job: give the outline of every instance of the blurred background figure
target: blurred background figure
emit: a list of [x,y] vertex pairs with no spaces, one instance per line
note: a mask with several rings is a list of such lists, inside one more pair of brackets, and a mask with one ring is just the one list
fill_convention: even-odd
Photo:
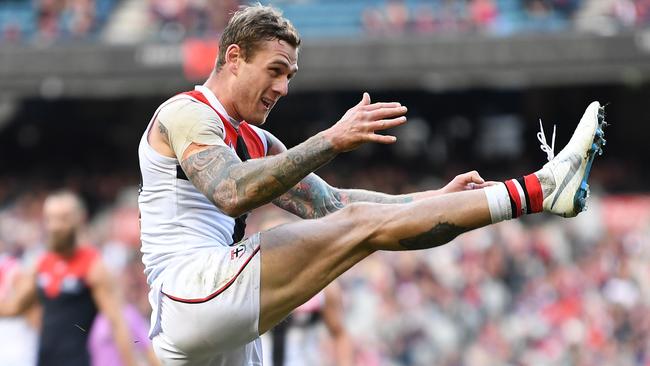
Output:
[[[307,302],[294,310],[286,320],[262,336],[264,365],[277,366],[324,365],[351,366],[355,365],[353,344],[344,323],[343,295],[336,280]],[[271,204],[257,210],[251,219],[252,225],[247,225],[247,232],[252,233],[269,230],[277,226],[297,220],[291,215]]]
[[131,336],[120,311],[122,306],[112,280],[97,251],[89,245],[81,245],[84,239],[82,233],[86,217],[86,210],[81,198],[69,191],[60,191],[50,195],[45,199],[43,211],[47,241],[47,250],[38,260],[34,274],[17,289],[15,295],[0,304],[0,316],[14,316],[23,312],[38,301],[43,305],[43,318],[40,332],[37,365],[90,365],[90,358],[87,347],[88,335],[98,310],[109,319],[115,340],[124,365],[136,365],[133,354]]
[[[33,306],[14,317],[0,318],[0,359],[2,359],[2,364],[8,366],[31,366],[36,364],[37,333],[38,311],[37,307]],[[19,260],[7,253],[0,254],[0,302],[5,302],[12,298],[15,294],[15,290],[24,286],[21,282],[30,280],[22,270]],[[1,241],[0,242],[0,248],[5,249]]]
[[[123,293],[122,316],[130,332],[133,346],[136,351],[136,356],[139,364],[155,366],[160,364],[153,351],[150,339],[148,338],[149,322],[138,307],[142,289],[137,282],[138,276],[134,274],[131,268],[141,269],[134,263],[125,264],[122,272],[112,272],[120,285],[119,289]],[[114,335],[110,319],[100,312],[94,321],[88,342],[92,366],[124,366]]]

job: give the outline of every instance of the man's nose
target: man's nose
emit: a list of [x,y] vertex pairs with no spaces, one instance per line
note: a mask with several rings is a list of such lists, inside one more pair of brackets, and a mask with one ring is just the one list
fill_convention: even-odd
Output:
[[281,79],[276,81],[273,85],[273,91],[281,95],[282,96],[286,96],[288,93],[288,87],[289,83],[288,79],[284,78]]

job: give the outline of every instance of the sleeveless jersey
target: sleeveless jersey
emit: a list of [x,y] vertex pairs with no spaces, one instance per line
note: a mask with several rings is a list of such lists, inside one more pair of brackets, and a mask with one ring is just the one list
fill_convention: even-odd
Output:
[[141,139],[138,152],[142,181],[141,191],[139,197],[139,207],[141,214],[141,236],[143,259],[147,281],[152,288],[150,294],[150,301],[153,308],[151,337],[155,332],[160,286],[159,278],[165,268],[178,259],[215,246],[228,246],[243,238],[243,218],[235,219],[224,213],[218,208],[189,181],[180,167],[178,159],[161,155],[150,146],[147,138],[151,127],[161,109],[170,103],[182,99],[203,104],[211,108],[223,123],[225,132],[224,143],[235,151],[245,150],[245,156],[239,156],[243,160],[264,157],[267,152],[267,142],[262,130],[245,122],[241,122],[236,130],[227,118],[225,110],[216,97],[207,87],[197,86],[194,91],[179,94],[164,102],[154,114]]
[[43,306],[43,315],[38,357],[38,366],[53,365],[86,366],[91,364],[87,346],[88,335],[92,324],[97,313],[97,309],[90,289],[87,283],[87,276],[92,265],[99,256],[97,251],[90,247],[78,247],[70,258],[66,258],[52,252],[46,253],[40,260],[37,266],[37,290],[40,301]]

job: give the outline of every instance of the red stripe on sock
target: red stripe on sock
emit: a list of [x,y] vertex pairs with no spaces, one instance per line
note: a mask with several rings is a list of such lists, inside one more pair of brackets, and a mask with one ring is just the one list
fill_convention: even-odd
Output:
[[538,178],[535,174],[531,174],[523,177],[526,185],[526,189],[529,196],[529,200],[531,205],[531,212],[535,213],[543,211],[543,191],[540,182]]
[[521,198],[513,180],[506,180],[505,184],[508,190],[510,197],[514,202],[516,207],[516,212],[513,212],[513,219],[522,215],[522,207]]

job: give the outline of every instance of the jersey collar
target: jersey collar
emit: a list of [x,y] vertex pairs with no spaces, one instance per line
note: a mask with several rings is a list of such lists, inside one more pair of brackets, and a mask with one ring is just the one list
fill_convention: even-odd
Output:
[[214,93],[208,88],[202,85],[196,85],[194,90],[201,92],[207,99],[210,104],[221,114],[226,117],[235,128],[238,128],[240,122],[229,116],[224,107],[220,102]]

